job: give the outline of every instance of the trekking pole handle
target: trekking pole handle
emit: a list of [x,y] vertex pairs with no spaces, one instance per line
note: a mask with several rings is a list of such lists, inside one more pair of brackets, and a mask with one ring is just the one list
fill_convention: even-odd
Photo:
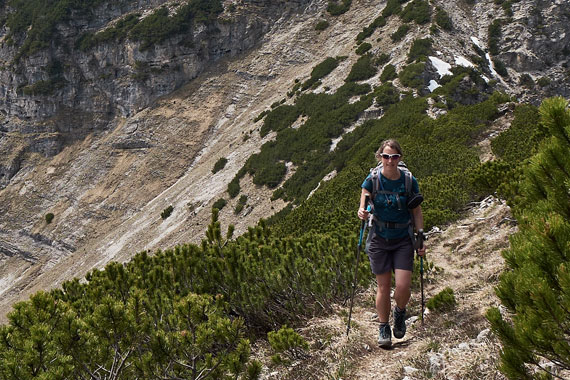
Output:
[[419,229],[418,232],[419,248],[422,249],[423,247],[424,240],[426,239],[426,235],[425,237],[423,229]]
[[[359,240],[359,247],[362,243],[363,236],[364,234],[364,230],[366,226],[366,220],[362,220],[361,224]],[[364,208],[365,208],[367,212],[370,212],[370,205],[368,205],[369,201],[369,194],[365,194],[364,204]]]

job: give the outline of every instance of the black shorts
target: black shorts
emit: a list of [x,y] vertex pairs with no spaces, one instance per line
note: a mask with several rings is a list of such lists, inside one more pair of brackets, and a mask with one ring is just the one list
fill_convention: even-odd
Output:
[[406,237],[398,239],[385,239],[376,234],[367,242],[366,249],[370,262],[372,272],[376,275],[399,269],[413,271],[413,266],[414,252],[412,242],[410,237]]

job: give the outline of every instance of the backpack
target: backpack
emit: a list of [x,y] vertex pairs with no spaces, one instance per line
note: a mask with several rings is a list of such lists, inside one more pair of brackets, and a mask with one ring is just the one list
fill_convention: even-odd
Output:
[[405,177],[405,193],[396,193],[384,190],[380,180],[380,174],[384,164],[381,163],[374,168],[370,169],[372,183],[373,185],[373,190],[371,195],[371,199],[374,200],[377,194],[384,194],[395,195],[398,203],[398,208],[402,209],[400,201],[400,195],[405,195],[410,198],[412,194],[412,174],[403,161],[400,161],[397,167],[404,173]]

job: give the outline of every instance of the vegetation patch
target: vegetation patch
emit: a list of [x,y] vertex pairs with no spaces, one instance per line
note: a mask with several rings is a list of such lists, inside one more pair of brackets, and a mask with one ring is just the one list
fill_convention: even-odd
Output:
[[247,195],[242,195],[238,201],[238,203],[234,211],[234,214],[239,214],[243,209],[247,203],[248,198]]
[[388,82],[379,87],[375,89],[374,94],[376,97],[376,103],[381,106],[386,106],[397,103],[400,99],[400,95],[398,89],[393,86],[391,82]]
[[500,51],[499,50],[499,45],[502,34],[501,29],[502,20],[496,19],[488,26],[488,38],[489,50],[490,54],[494,55],[498,55]]
[[164,220],[168,218],[172,213],[174,208],[172,207],[174,206],[170,205],[168,207],[163,210],[161,214],[161,218]]
[[349,82],[353,82],[368,79],[375,75],[377,73],[377,69],[374,65],[372,55],[368,54],[365,54],[357,60],[357,62],[352,66],[351,70],[346,79]]
[[381,74],[380,78],[382,82],[386,82],[394,79],[398,77],[395,66],[391,64],[387,64]]
[[311,72],[310,79],[305,82],[301,85],[302,91],[312,87],[316,83],[329,74],[337,67],[339,63],[343,58],[339,57],[335,58],[329,57],[325,59],[325,60],[314,67]]
[[212,209],[216,209],[219,210],[223,209],[227,203],[227,201],[223,198],[218,198],[220,199],[216,200],[212,206]]
[[408,63],[416,61],[425,61],[429,55],[432,55],[432,40],[428,38],[429,39],[417,39],[413,42],[408,54]]
[[286,326],[284,326],[277,331],[272,331],[267,334],[268,341],[274,353],[272,357],[272,361],[278,364],[290,362],[292,360],[306,358],[309,349],[309,345],[305,339],[291,328]]
[[402,9],[401,4],[406,2],[408,0],[387,0],[386,6],[385,7],[382,12],[382,16],[386,18],[387,18],[392,15],[397,15],[401,13]]
[[541,121],[548,134],[546,141],[540,145],[536,155],[531,157],[514,186],[516,190],[509,199],[509,203],[518,222],[518,232],[510,238],[511,245],[503,254],[508,270],[502,272],[496,294],[507,311],[501,311],[495,307],[488,310],[486,315],[494,332],[500,338],[502,346],[500,370],[510,379],[531,378],[551,378],[541,364],[553,357],[558,357],[548,369],[551,374],[567,368],[570,357],[567,350],[568,342],[559,338],[566,336],[565,321],[569,321],[570,315],[566,300],[570,289],[569,257],[568,252],[570,221],[568,185],[570,181],[570,114],[567,100],[558,97],[545,100],[539,110]]
[[438,7],[436,11],[435,17],[435,21],[438,26],[442,29],[447,31],[451,31],[453,29],[453,25],[452,20],[448,13],[442,8]]
[[410,26],[407,24],[402,24],[392,35],[391,33],[391,38],[392,42],[397,42],[402,40],[408,32],[410,30]]
[[407,4],[400,14],[400,16],[404,22],[408,22],[415,21],[419,25],[425,24],[431,21],[431,9],[429,3],[425,0],[413,0]]
[[371,36],[377,28],[382,27],[386,25],[386,21],[384,17],[382,16],[378,16],[370,25],[366,27],[357,35],[356,39],[358,44],[362,43],[365,39]]
[[45,220],[47,224],[49,224],[53,221],[54,217],[54,214],[52,213],[47,213],[45,216]]
[[223,157],[221,157],[214,165],[214,166],[212,169],[212,173],[214,174],[223,169],[227,163],[228,162],[227,158]]
[[320,31],[322,31],[329,27],[330,24],[329,23],[327,20],[320,20],[315,26],[315,30]]
[[352,1],[353,0],[343,0],[339,1],[333,0],[329,0],[327,8],[327,11],[333,16],[337,16],[346,13],[350,8]]
[[359,55],[362,55],[369,51],[372,47],[373,46],[369,43],[366,42],[359,45],[355,52]]
[[438,312],[451,311],[456,305],[456,301],[453,289],[447,287],[429,300],[426,305],[430,310]]
[[421,62],[408,65],[400,72],[398,76],[402,84],[407,87],[417,88],[421,88],[425,86],[424,79],[422,78],[425,68],[425,63]]

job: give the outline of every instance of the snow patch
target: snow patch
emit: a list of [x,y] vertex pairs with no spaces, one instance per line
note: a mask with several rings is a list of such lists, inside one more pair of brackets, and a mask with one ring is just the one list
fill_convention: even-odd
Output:
[[430,56],[429,58],[432,64],[436,69],[440,77],[440,78],[446,75],[450,75],[452,74],[450,70],[451,69],[451,65],[444,61],[436,57]]
[[480,41],[477,37],[472,36],[471,39],[472,42],[478,47],[482,50],[484,50],[484,49]]
[[490,53],[486,53],[486,58],[489,63],[489,69],[491,72],[493,76],[498,77],[498,73],[495,71],[493,63],[489,54]]
[[456,56],[455,59],[455,63],[458,65],[465,67],[474,67],[476,66],[464,57],[462,56]]
[[428,90],[429,88],[430,92],[432,92],[439,87],[442,87],[434,80],[430,80],[430,82],[428,86]]

